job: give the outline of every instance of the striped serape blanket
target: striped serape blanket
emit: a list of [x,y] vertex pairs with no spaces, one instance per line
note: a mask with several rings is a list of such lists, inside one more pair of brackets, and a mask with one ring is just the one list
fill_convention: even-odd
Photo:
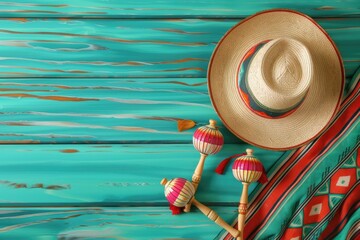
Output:
[[[352,240],[360,239],[360,125],[359,115],[360,101],[360,87],[359,80],[360,76],[359,70],[357,76],[348,85],[347,89],[349,93],[345,98],[337,115],[325,132],[314,141],[298,149],[286,152],[284,158],[268,171],[269,181],[266,185],[258,185],[249,198],[250,199],[244,234],[244,239],[284,239],[289,240],[324,239]],[[221,232],[218,239],[233,239],[229,233]],[[237,222],[232,226],[237,227]]]

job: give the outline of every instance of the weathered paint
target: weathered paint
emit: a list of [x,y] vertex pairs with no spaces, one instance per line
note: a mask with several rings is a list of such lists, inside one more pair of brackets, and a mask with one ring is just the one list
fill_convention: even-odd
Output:
[[[0,141],[38,141],[42,143],[106,142],[119,143],[140,141],[175,141],[187,143],[191,143],[194,129],[179,132],[177,128],[177,120],[182,119],[194,120],[198,126],[208,124],[209,118],[218,119],[211,105],[207,92],[206,79],[82,79],[10,79],[0,81],[0,88],[7,89],[6,93],[0,90]],[[220,129],[225,135],[227,142],[238,142],[222,125]]]
[[[165,207],[119,207],[115,208],[89,207],[83,208],[12,208],[0,209],[0,235],[1,239],[23,239],[25,235],[27,240],[51,239],[153,239],[164,240],[168,239],[187,240],[194,239],[205,240],[212,239],[220,232],[221,228],[211,222],[208,218],[198,211],[194,211],[189,214],[184,214],[176,216],[172,216],[170,211]],[[212,207],[221,217],[230,222],[236,213],[236,206],[232,207]]]
[[[132,144],[110,145],[72,144],[41,144],[37,145],[0,145],[0,151],[2,155],[0,163],[0,206],[42,206],[63,205],[72,206],[92,204],[101,206],[108,204],[119,205],[134,204],[140,206],[147,204],[165,204],[164,189],[159,183],[161,179],[165,177],[169,179],[179,177],[190,179],[198,161],[199,154],[192,144]],[[226,174],[218,175],[214,171],[220,161],[234,154],[244,152],[249,145],[245,144],[226,144],[222,150],[217,154],[207,158],[203,175],[197,194],[198,200],[213,203],[231,204],[235,205],[238,200],[242,186],[231,174],[230,166]],[[265,167],[268,171],[286,157],[286,152],[275,152],[255,148],[255,155],[262,160]],[[250,192],[258,185],[253,183],[250,187]],[[227,187],[223,188],[225,182]]]
[[[197,77],[202,78],[206,77],[208,62],[216,44],[228,29],[240,21],[242,19],[225,19],[221,21],[208,19],[185,19],[177,21],[147,20],[145,24],[143,20],[113,20],[71,19],[67,21],[56,19],[29,19],[29,21],[13,21],[6,19],[0,19],[0,78],[15,77],[119,77]],[[329,34],[333,39],[338,47],[343,58],[347,76],[351,77],[360,63],[359,39],[360,33],[360,18],[347,18],[325,19],[315,19]]]
[[344,1],[336,0],[325,0],[321,1],[303,0],[301,2],[276,0],[271,1],[267,0],[249,1],[241,1],[225,0],[221,1],[207,0],[189,0],[185,1],[169,0],[165,1],[159,0],[148,1],[144,0],[121,2],[114,0],[79,0],[75,1],[67,0],[63,0],[59,2],[46,2],[39,0],[16,0],[4,2],[0,4],[0,14],[5,17],[14,17],[20,21],[25,17],[61,17],[65,18],[69,17],[114,18],[165,18],[170,16],[175,18],[180,17],[194,18],[205,17],[232,17],[247,16],[259,11],[272,8],[288,8],[302,11],[313,16],[350,16],[359,15],[359,4],[357,0]]

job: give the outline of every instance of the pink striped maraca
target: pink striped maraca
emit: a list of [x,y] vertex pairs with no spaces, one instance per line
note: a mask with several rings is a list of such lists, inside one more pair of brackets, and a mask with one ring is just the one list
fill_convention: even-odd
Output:
[[170,204],[179,207],[184,207],[187,203],[191,202],[205,215],[211,220],[226,230],[233,236],[236,238],[240,235],[239,231],[228,224],[214,211],[208,207],[196,200],[194,196],[195,190],[193,186],[190,182],[183,178],[175,178],[169,181],[165,178],[161,180],[161,184],[165,186],[165,195]]
[[253,155],[253,150],[251,149],[247,149],[246,151],[247,155],[238,157],[235,161],[232,168],[233,174],[236,179],[242,182],[249,183],[258,181],[263,174],[263,166],[261,162],[256,158]]
[[165,191],[164,189],[165,196],[170,204],[175,206],[178,207],[184,207],[190,200],[194,195],[195,191],[195,190],[192,184],[187,180],[183,178],[177,178],[171,179],[169,182],[165,177],[161,182],[162,185],[165,185]]
[[245,220],[247,211],[248,197],[248,187],[250,183],[254,182],[259,181],[263,183],[267,181],[267,178],[262,164],[257,158],[253,156],[253,149],[246,149],[247,155],[238,157],[235,161],[232,168],[233,174],[236,179],[242,182],[243,188],[242,194],[240,199],[238,221],[238,229],[241,233],[241,239],[243,239],[243,233]]
[[212,155],[218,153],[222,148],[224,143],[224,139],[223,136],[216,126],[216,121],[214,120],[209,120],[209,125],[204,126],[200,127],[194,132],[193,139],[193,144],[196,149],[202,154],[207,155]]
[[[217,153],[222,149],[224,142],[223,136],[216,126],[216,120],[209,120],[209,125],[204,126],[200,127],[194,132],[193,139],[193,144],[196,149],[200,152],[200,159],[192,177],[192,183],[196,191],[202,176],[203,169],[206,157]],[[192,204],[188,204],[185,208],[184,212],[189,212]]]

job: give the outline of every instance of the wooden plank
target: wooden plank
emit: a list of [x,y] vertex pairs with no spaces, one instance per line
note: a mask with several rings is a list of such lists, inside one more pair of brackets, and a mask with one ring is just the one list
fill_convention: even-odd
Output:
[[[218,20],[210,19],[198,20],[194,19],[134,20],[49,19],[0,19],[0,74],[0,78],[17,77],[202,77],[206,77],[208,62],[216,44],[228,29],[242,19],[230,19]],[[318,19],[318,23],[326,29],[337,45],[344,60],[347,76],[351,77],[360,63],[360,51],[358,42],[360,41],[360,18],[337,18],[335,19]]]
[[[207,90],[207,82],[204,78],[194,79],[111,79],[104,79],[12,79],[0,81],[0,101],[1,121],[0,143],[91,143],[158,142],[169,143],[174,142],[191,143],[193,131],[200,126],[207,125],[209,119],[216,119],[227,143],[239,142],[221,123],[211,105]],[[197,126],[191,130],[179,132],[177,126],[177,119],[190,119],[197,122]]]
[[[0,206],[109,206],[129,206],[166,205],[163,186],[160,185],[160,180],[165,177],[169,179],[179,177],[190,179],[197,164],[200,155],[191,144],[143,144],[117,145],[63,144],[50,145],[43,144],[39,145],[0,145],[1,158],[0,165]],[[236,205],[241,194],[242,184],[235,179],[229,168],[226,175],[215,174],[214,170],[220,161],[234,154],[243,152],[250,146],[246,144],[227,144],[219,154],[213,156],[209,156],[206,162],[202,179],[197,192],[197,199],[203,202],[230,205]],[[286,155],[282,152],[277,152],[253,148],[256,155],[263,163],[267,170],[283,160]],[[257,185],[258,184],[250,184],[250,194]]]
[[[27,240],[50,239],[149,239],[149,238],[158,240],[163,239],[176,239],[180,240],[201,239],[206,240],[215,238],[222,229],[197,210],[190,213],[172,216],[167,207],[107,208],[91,207],[93,208],[6,208],[0,209],[0,239],[22,239],[26,236]],[[236,213],[236,207],[212,207],[225,221],[231,223]]]
[[359,15],[359,4],[358,0],[342,1],[325,0],[321,1],[302,0],[301,2],[276,0],[270,1],[265,0],[251,1],[239,1],[225,0],[221,1],[205,0],[201,1],[191,0],[184,1],[170,0],[165,1],[157,0],[150,1],[142,0],[121,2],[114,0],[76,0],[78,1],[65,0],[54,2],[46,2],[39,0],[14,0],[0,3],[0,12],[1,16],[12,17],[30,17],[50,17],[54,16],[61,17],[90,17],[113,18],[133,18],[156,17],[182,16],[191,17],[241,17],[249,15],[262,10],[274,8],[285,8],[292,9],[304,12],[312,16],[350,16]]

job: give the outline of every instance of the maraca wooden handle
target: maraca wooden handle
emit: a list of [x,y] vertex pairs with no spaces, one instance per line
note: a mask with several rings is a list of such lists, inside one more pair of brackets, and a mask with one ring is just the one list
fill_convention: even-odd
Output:
[[205,160],[207,156],[207,155],[201,153],[200,159],[196,168],[193,174],[192,179],[192,183],[196,191],[201,179],[203,171]]
[[[208,155],[204,154],[201,153],[200,159],[196,168],[193,174],[192,179],[192,183],[194,187],[195,191],[195,193],[197,189],[201,179],[204,166],[205,160],[207,156]],[[189,212],[191,207],[191,202],[185,206],[184,212]]]
[[248,198],[248,189],[249,183],[245,182],[243,182],[243,188],[240,200],[238,211],[238,229],[240,232],[241,233],[237,240],[243,240],[243,235],[245,223],[246,216],[247,212]]
[[239,236],[240,236],[240,232],[228,224],[214,211],[208,207],[197,201],[194,197],[191,202],[205,215],[211,220],[229,232],[232,236],[236,238]]

